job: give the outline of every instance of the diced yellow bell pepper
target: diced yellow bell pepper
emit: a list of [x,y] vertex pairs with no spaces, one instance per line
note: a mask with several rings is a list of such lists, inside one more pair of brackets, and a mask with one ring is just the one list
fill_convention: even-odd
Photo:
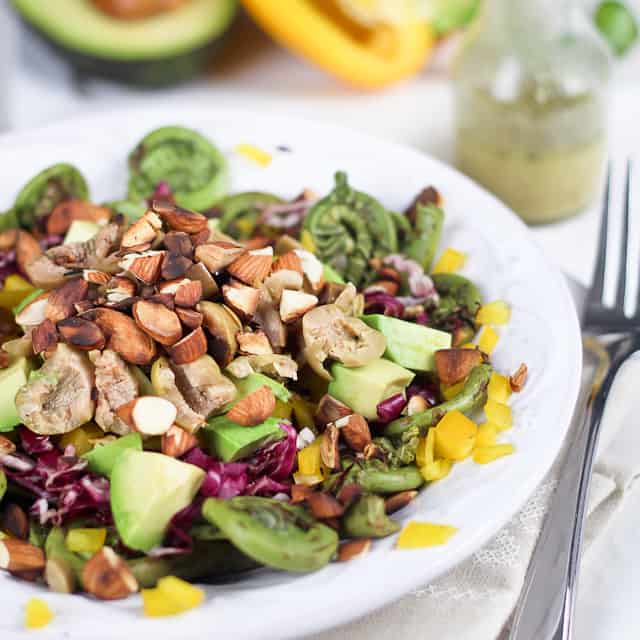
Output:
[[301,475],[310,476],[322,476],[320,447],[321,439],[317,438],[314,442],[299,451],[297,456],[298,462],[298,471]]
[[465,349],[477,349],[478,347],[479,346],[474,343],[471,342],[467,343],[466,343],[460,346],[460,348]]
[[300,242],[303,248],[311,253],[315,253],[316,249],[315,243],[312,235],[307,229],[303,229],[300,235]]
[[266,167],[272,162],[272,156],[267,152],[251,144],[242,143],[235,146],[235,152],[254,162],[262,167]]
[[276,399],[276,405],[274,410],[272,413],[272,417],[280,419],[289,420],[291,417],[293,408],[289,403]]
[[419,468],[420,469],[421,474],[426,482],[434,482],[442,479],[449,474],[453,466],[452,460],[439,459],[430,462]]
[[478,425],[478,432],[476,437],[475,448],[493,446],[496,442],[498,432],[498,428],[493,424],[489,422]]
[[433,269],[433,274],[453,273],[459,270],[464,266],[467,255],[452,248],[447,248],[440,257]]
[[323,482],[324,478],[320,475],[306,475],[299,472],[293,473],[293,477],[295,484],[310,486],[314,486]]
[[476,448],[473,453],[473,460],[479,464],[487,464],[499,458],[513,454],[515,450],[512,444],[498,444],[496,445]]
[[397,543],[397,548],[402,549],[412,549],[436,546],[446,544],[451,537],[459,530],[456,527],[425,522],[410,521],[399,535]]
[[76,455],[80,456],[89,451],[93,448],[92,440],[104,437],[104,432],[98,426],[92,423],[91,422],[61,436],[58,444],[63,449],[70,445],[74,446]]
[[2,308],[11,311],[16,307],[28,296],[33,292],[33,289],[20,289],[8,290],[7,288],[0,290],[0,308]]
[[503,301],[495,301],[481,306],[476,315],[476,323],[484,325],[503,325],[509,322],[511,315],[511,308]]
[[489,326],[485,326],[481,334],[478,342],[478,346],[481,351],[487,354],[491,354],[494,350],[497,345],[499,339],[499,335],[497,333],[493,328]]
[[420,438],[416,452],[416,463],[418,467],[422,467],[434,461],[435,433],[435,429],[429,429],[426,437]]
[[435,429],[435,457],[455,461],[463,460],[469,456],[473,449],[477,432],[477,427],[475,423],[459,411],[450,411],[440,420]]
[[75,528],[68,531],[66,538],[66,546],[70,551],[78,553],[97,553],[105,544],[107,532],[105,528]]
[[488,398],[504,404],[508,402],[512,392],[510,383],[508,377],[494,372],[491,376],[487,390]]
[[53,620],[54,614],[46,602],[38,598],[32,598],[26,603],[25,614],[25,627],[28,629],[37,629],[45,627]]
[[289,404],[291,405],[293,417],[294,417],[298,430],[305,428],[305,427],[315,431],[315,425],[314,414],[315,406],[297,394],[292,394]]
[[35,289],[31,283],[19,275],[17,274],[12,274],[7,277],[4,282],[3,290],[8,291],[24,291],[26,290],[30,292]]
[[440,385],[440,390],[442,395],[445,400],[450,400],[460,394],[463,389],[465,385],[465,380],[460,382],[452,385]]
[[494,400],[488,400],[484,407],[484,411],[488,421],[492,423],[497,427],[500,432],[513,427],[513,417],[511,408],[508,405],[497,402]]
[[142,589],[142,594],[144,614],[150,617],[155,617],[175,615],[185,612],[198,606],[203,602],[205,596],[203,590],[185,581],[173,576],[168,576],[160,579],[155,589]]

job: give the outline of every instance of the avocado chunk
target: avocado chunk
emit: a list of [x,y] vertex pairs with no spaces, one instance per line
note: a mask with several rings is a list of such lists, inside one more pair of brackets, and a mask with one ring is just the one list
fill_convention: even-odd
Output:
[[237,388],[238,394],[232,403],[225,407],[227,411],[235,404],[263,386],[268,386],[273,392],[275,397],[285,403],[289,401],[291,394],[287,388],[282,384],[271,378],[261,373],[253,373],[244,378],[233,378],[233,381]]
[[39,0],[12,0],[13,6],[25,23],[80,71],[140,85],[159,86],[185,80],[206,69],[212,54],[219,45],[221,38],[231,25],[236,14],[238,5],[237,0],[190,0],[173,9],[152,16],[133,19],[115,18],[100,9],[97,2],[86,0],[56,0],[50,3]]
[[379,314],[366,315],[361,318],[370,327],[383,333],[387,341],[387,347],[384,357],[402,366],[415,371],[435,371],[434,355],[437,350],[450,348],[452,339],[449,333],[429,328],[418,324]]
[[201,434],[205,440],[206,446],[210,453],[226,462],[232,462],[248,457],[264,446],[286,437],[286,433],[279,425],[280,419],[271,417],[261,424],[251,427],[241,426],[229,420],[224,416],[219,416],[210,420],[207,427],[202,430]]
[[124,451],[116,461],[111,472],[111,509],[117,530],[126,546],[135,550],[146,552],[162,544],[170,520],[176,513],[190,504],[197,493],[205,477],[205,472],[198,467],[159,453],[140,451],[130,449]]
[[0,371],[0,432],[10,431],[21,422],[15,403],[15,397],[20,388],[27,384],[28,378],[31,371],[31,366],[29,362],[26,358],[20,358],[5,370]]
[[323,276],[325,281],[340,284],[346,284],[344,278],[331,266],[327,264],[323,264]]
[[328,388],[328,393],[348,406],[355,412],[371,420],[378,419],[377,405],[384,400],[403,391],[415,377],[414,373],[388,360],[379,359],[361,367],[349,368],[336,362],[332,367],[331,371],[333,379]]
[[97,223],[86,220],[74,220],[71,224],[64,238],[64,244],[80,242],[84,242],[91,239],[97,234],[101,227]]
[[136,433],[131,433],[110,443],[102,445],[98,445],[88,452],[81,456],[88,460],[88,466],[91,471],[110,478],[114,464],[125,451],[132,450],[142,451],[142,440],[140,434]]

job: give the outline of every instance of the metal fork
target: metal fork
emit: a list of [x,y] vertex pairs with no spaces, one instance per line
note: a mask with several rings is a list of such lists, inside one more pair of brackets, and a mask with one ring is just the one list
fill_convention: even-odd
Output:
[[620,263],[618,270],[615,302],[613,308],[604,304],[606,275],[613,259],[610,234],[610,215],[612,208],[612,172],[609,166],[605,192],[600,236],[593,282],[588,295],[582,324],[585,349],[597,354],[603,366],[601,375],[596,377],[586,399],[586,407],[580,408],[576,417],[578,426],[572,437],[553,498],[525,580],[525,585],[516,609],[509,640],[568,640],[572,638],[579,563],[585,513],[594,459],[606,401],[616,375],[629,356],[640,349],[640,298],[633,315],[625,315],[625,307],[631,296],[628,274],[630,265],[629,234],[631,226],[631,192],[633,165],[628,160],[622,217],[622,235],[618,252]]

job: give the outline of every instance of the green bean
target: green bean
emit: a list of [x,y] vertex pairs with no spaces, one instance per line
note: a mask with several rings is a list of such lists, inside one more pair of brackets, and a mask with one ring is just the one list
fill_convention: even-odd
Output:
[[468,279],[458,274],[449,273],[433,274],[432,279],[437,290],[441,297],[438,307],[431,314],[433,321],[438,324],[443,323],[450,316],[457,313],[463,318],[474,324],[476,314],[482,303],[482,298],[477,286]]
[[405,254],[423,266],[426,272],[430,271],[434,257],[439,245],[444,222],[444,214],[443,210],[432,204],[425,205],[417,204],[415,208],[415,223],[412,235],[412,239],[408,244],[405,250]]
[[387,516],[385,512],[385,502],[383,498],[376,495],[369,494],[362,496],[348,508],[341,521],[342,533],[347,538],[382,538],[396,533],[400,528],[400,524]]
[[391,438],[403,437],[411,428],[417,428],[420,436],[424,436],[431,427],[436,425],[447,412],[452,411],[471,412],[481,407],[486,401],[486,392],[493,369],[490,365],[483,364],[476,367],[472,370],[461,392],[449,401],[413,415],[400,418],[388,424],[384,430],[384,435]]
[[423,485],[424,481],[417,467],[413,464],[392,468],[379,461],[372,460],[354,464],[354,470],[350,475],[350,480],[360,485],[365,491],[377,494],[391,494],[407,490],[416,489]]
[[5,474],[1,468],[0,471],[0,502],[2,502],[2,498],[3,499],[7,489],[7,479]]
[[227,500],[207,499],[203,505],[202,512],[205,519],[221,529],[235,547],[260,564],[283,570],[301,572],[318,570],[328,563],[336,551],[339,538],[334,530],[318,522],[302,508],[273,499],[250,496],[241,496]]
[[149,588],[155,586],[158,580],[168,575],[172,575],[187,580],[200,580],[221,578],[253,569],[261,566],[227,542],[221,541],[195,542],[193,551],[189,554],[163,557],[144,557],[131,560],[128,563],[141,588]]
[[71,585],[71,592],[77,586],[82,588],[82,573],[86,560],[69,550],[66,545],[66,531],[60,527],[53,527],[49,533],[46,539],[44,546],[45,553],[47,560],[54,560],[60,568],[61,572],[68,576],[72,576],[73,581]]

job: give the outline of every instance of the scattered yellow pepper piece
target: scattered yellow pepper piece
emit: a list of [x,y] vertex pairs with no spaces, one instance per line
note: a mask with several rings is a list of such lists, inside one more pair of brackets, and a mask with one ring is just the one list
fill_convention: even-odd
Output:
[[498,432],[498,428],[493,424],[488,422],[479,425],[475,443],[475,449],[479,448],[493,446],[496,442]]
[[332,2],[317,2],[310,0],[241,0],[245,9],[257,23],[278,42],[295,53],[308,59],[320,67],[347,82],[361,88],[372,89],[383,87],[412,75],[422,69],[434,46],[434,37],[431,29],[423,19],[395,25],[380,24],[369,30],[351,20]]
[[509,322],[511,314],[511,308],[503,301],[496,301],[481,306],[476,315],[476,323],[484,325],[490,324],[495,325],[503,325]]
[[18,274],[10,274],[5,280],[3,290],[8,291],[17,291],[19,290],[24,291],[26,290],[30,292],[34,290],[34,288],[32,284]]
[[142,589],[142,595],[144,612],[146,616],[155,617],[174,615],[182,613],[199,606],[204,601],[204,591],[185,581],[173,576],[168,576],[160,579],[155,589]]
[[53,619],[54,615],[47,603],[39,598],[32,598],[26,603],[25,614],[25,627],[28,629],[38,629],[47,626]]
[[473,460],[479,464],[487,464],[499,458],[513,454],[515,450],[512,444],[498,444],[496,445],[476,448],[473,453]]
[[316,249],[315,242],[310,232],[306,229],[303,229],[300,235],[300,242],[303,248],[311,253],[315,253]]
[[293,408],[292,408],[291,404],[282,401],[276,398],[276,405],[274,410],[272,413],[272,417],[287,420],[291,418]]
[[402,549],[412,549],[443,545],[459,530],[452,526],[424,522],[410,521],[400,534],[397,543],[397,548]]
[[33,289],[16,289],[10,290],[5,288],[5,289],[0,290],[0,307],[9,311],[11,311],[16,307],[28,296],[35,290]]
[[478,346],[483,353],[490,354],[494,351],[499,339],[498,333],[490,326],[485,326],[481,334],[480,338],[478,342]]
[[512,392],[510,383],[508,377],[494,372],[491,376],[487,390],[488,398],[504,404],[508,402]]
[[421,474],[426,482],[434,482],[442,479],[448,475],[453,467],[453,463],[449,460],[444,459],[440,459],[429,462],[420,468]]
[[66,546],[70,551],[78,553],[95,553],[103,547],[106,539],[107,532],[105,528],[77,528],[68,530],[66,538]]
[[314,486],[323,482],[324,479],[322,475],[306,475],[299,472],[294,472],[293,476],[295,484],[299,484],[309,486]]
[[300,474],[307,476],[322,476],[321,465],[321,458],[320,449],[321,439],[317,438],[314,442],[300,450],[298,453],[298,470]]
[[453,273],[459,270],[464,266],[467,255],[452,248],[447,248],[443,253],[436,263],[433,269],[433,274]]
[[416,453],[416,463],[418,467],[422,467],[434,461],[435,435],[435,429],[429,429],[427,436],[419,439],[419,441]]
[[448,401],[460,394],[464,387],[466,381],[464,380],[460,382],[452,385],[441,385],[440,388],[441,393],[444,399]]
[[245,143],[240,143],[235,148],[235,152],[254,162],[262,167],[266,167],[272,162],[272,156],[267,152],[253,145]]
[[475,423],[459,411],[450,411],[439,422],[435,428],[435,454],[436,458],[443,458],[449,460],[456,461],[463,460],[469,456],[473,449],[477,432],[477,427]]
[[315,422],[314,417],[315,405],[309,402],[297,394],[292,394],[290,401],[290,405],[292,409],[292,413],[299,431],[305,427],[315,431]]
[[505,404],[497,402],[494,400],[488,400],[484,407],[484,411],[488,421],[492,423],[497,427],[500,432],[513,427],[513,417],[511,408]]

